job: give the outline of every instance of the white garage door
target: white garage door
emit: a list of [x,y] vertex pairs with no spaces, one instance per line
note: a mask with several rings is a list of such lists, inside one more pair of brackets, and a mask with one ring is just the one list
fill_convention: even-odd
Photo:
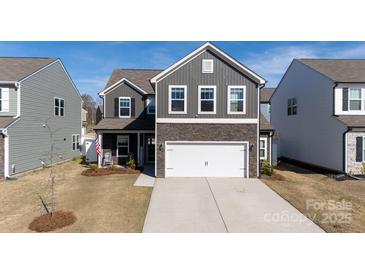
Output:
[[247,143],[222,143],[218,142],[214,143],[210,142],[166,142],[165,175],[167,177],[247,177],[247,164],[248,160],[247,153]]

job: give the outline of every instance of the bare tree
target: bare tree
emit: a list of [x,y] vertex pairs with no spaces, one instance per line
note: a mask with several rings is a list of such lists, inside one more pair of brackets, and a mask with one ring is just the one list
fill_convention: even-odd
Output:
[[83,108],[88,111],[87,116],[87,125],[90,126],[95,125],[97,104],[93,97],[90,95],[88,94],[84,94],[81,96],[83,100]]

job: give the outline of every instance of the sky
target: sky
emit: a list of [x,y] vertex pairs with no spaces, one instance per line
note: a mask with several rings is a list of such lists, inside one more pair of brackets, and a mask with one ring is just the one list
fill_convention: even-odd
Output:
[[[97,99],[97,93],[103,89],[113,69],[120,68],[165,69],[179,60],[203,44],[205,42],[0,42],[0,57],[56,57],[61,59],[73,79],[81,94],[87,93]],[[365,42],[216,42],[212,41],[216,46],[263,77],[268,80],[267,87],[275,87],[282,77],[293,58],[345,58],[350,59],[365,58]]]

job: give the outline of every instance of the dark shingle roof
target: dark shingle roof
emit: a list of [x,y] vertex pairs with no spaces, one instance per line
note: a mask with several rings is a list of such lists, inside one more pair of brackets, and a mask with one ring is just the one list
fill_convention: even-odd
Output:
[[298,59],[298,61],[308,66],[326,76],[336,82],[351,83],[349,82],[358,83],[365,82],[365,60],[357,59]]
[[155,92],[149,80],[158,74],[163,70],[147,69],[116,69],[114,70],[113,70],[112,74],[104,89],[104,90],[108,88],[122,79],[125,78],[146,92],[152,94],[156,93]]
[[275,90],[275,88],[262,88],[260,94],[260,102],[263,103],[269,103],[272,95],[273,95],[273,94]]
[[57,60],[56,58],[27,58],[29,57],[19,58],[16,57],[12,58],[6,57],[4,58],[0,58],[0,81],[19,81],[35,72],[49,64]]
[[19,118],[7,117],[0,117],[0,128],[5,128],[15,121],[16,120]]
[[101,129],[107,130],[105,129],[112,130],[119,130],[117,129],[124,130],[154,130],[155,128],[155,120],[153,119],[146,119],[124,118],[122,119],[118,118],[103,118],[94,128],[94,130],[103,130]]
[[344,124],[349,127],[365,127],[365,115],[341,115],[335,118],[339,119],[338,120]]
[[267,120],[261,112],[260,114],[260,130],[267,131],[272,131],[273,129],[271,125]]

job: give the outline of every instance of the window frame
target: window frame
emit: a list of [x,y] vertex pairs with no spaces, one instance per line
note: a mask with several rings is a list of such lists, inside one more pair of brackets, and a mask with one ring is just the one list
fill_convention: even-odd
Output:
[[[0,88],[0,112],[5,113],[10,112],[10,88],[6,88],[2,87],[4,88]],[[6,101],[3,97],[3,91],[7,91],[8,95],[8,99]],[[7,107],[8,107],[5,111],[4,108],[4,102],[7,102]]]
[[[202,59],[202,73],[204,74],[209,73],[207,74],[211,73],[214,73],[214,60],[212,59]],[[204,67],[204,63],[206,63],[206,62],[211,64],[211,71],[204,70],[205,66]]]
[[[131,97],[125,97],[121,96],[123,97],[119,97],[118,104],[118,110],[119,118],[131,118]],[[123,100],[126,99],[129,101],[129,115],[121,115],[121,108],[125,108],[126,110],[126,107],[122,107],[120,106],[121,100]]]
[[[268,150],[267,143],[267,138],[263,137],[260,137],[259,144],[259,154],[260,160],[267,160],[267,148]],[[260,151],[263,149],[264,151],[264,156],[260,156]],[[264,148],[262,148],[261,147],[261,141],[264,141]]]
[[[351,112],[356,112],[363,111],[364,109],[364,101],[365,99],[363,95],[363,88],[359,87],[348,87],[348,102],[347,100],[348,106],[348,111]],[[352,101],[360,101],[360,109],[358,110],[351,110],[350,106],[351,106],[350,102]],[[351,99],[351,90],[360,90],[360,98],[358,99]]]
[[[147,97],[146,104],[147,102],[147,114],[151,115],[155,115],[156,113],[156,102],[155,97]],[[149,107],[150,103],[152,100],[155,102],[155,111],[153,112],[151,112]]]
[[[117,158],[123,157],[126,158],[124,157],[129,157],[130,151],[130,140],[129,135],[117,135],[116,146],[116,154]],[[128,145],[119,146],[118,143],[118,139],[121,137],[126,138],[126,139],[128,143]],[[119,147],[125,147],[129,148],[127,150],[127,152],[128,150],[127,155],[119,155]]]
[[72,134],[71,143],[72,141],[72,151],[75,151],[80,150],[81,145],[80,144],[80,134]]
[[[287,116],[296,116],[298,113],[298,102],[296,97],[292,97],[294,98],[288,98],[287,103]],[[296,110],[295,115],[293,111],[293,109],[294,111],[294,106]],[[295,104],[293,104],[293,100],[295,100]],[[290,113],[289,115],[289,111],[290,109]]]
[[[227,114],[233,114],[233,115],[237,114],[239,115],[246,114],[246,86],[244,85],[229,85],[227,88]],[[243,100],[243,107],[242,111],[232,111],[231,108],[231,89],[236,89],[243,89],[243,99],[235,99],[233,100],[239,101]]]
[[[216,114],[216,86],[214,85],[199,85],[198,88],[198,114]],[[202,99],[201,96],[201,90],[205,88],[211,88],[213,89],[213,93],[214,99]],[[202,111],[201,108],[201,102],[203,101],[213,101],[213,111]]]
[[[59,97],[54,97],[54,117],[64,117],[65,115],[65,100],[63,98]],[[59,102],[58,110],[58,114],[57,116],[55,112],[56,108],[56,100],[57,98]],[[63,107],[61,107],[61,99],[63,102]],[[63,115],[61,115],[61,109],[63,109]]]
[[[168,114],[187,114],[187,86],[185,85],[169,85],[169,89],[168,104]],[[184,111],[174,111],[172,110],[172,89],[174,89],[175,88],[183,88],[184,92]],[[180,99],[173,99],[174,100],[182,100]]]

